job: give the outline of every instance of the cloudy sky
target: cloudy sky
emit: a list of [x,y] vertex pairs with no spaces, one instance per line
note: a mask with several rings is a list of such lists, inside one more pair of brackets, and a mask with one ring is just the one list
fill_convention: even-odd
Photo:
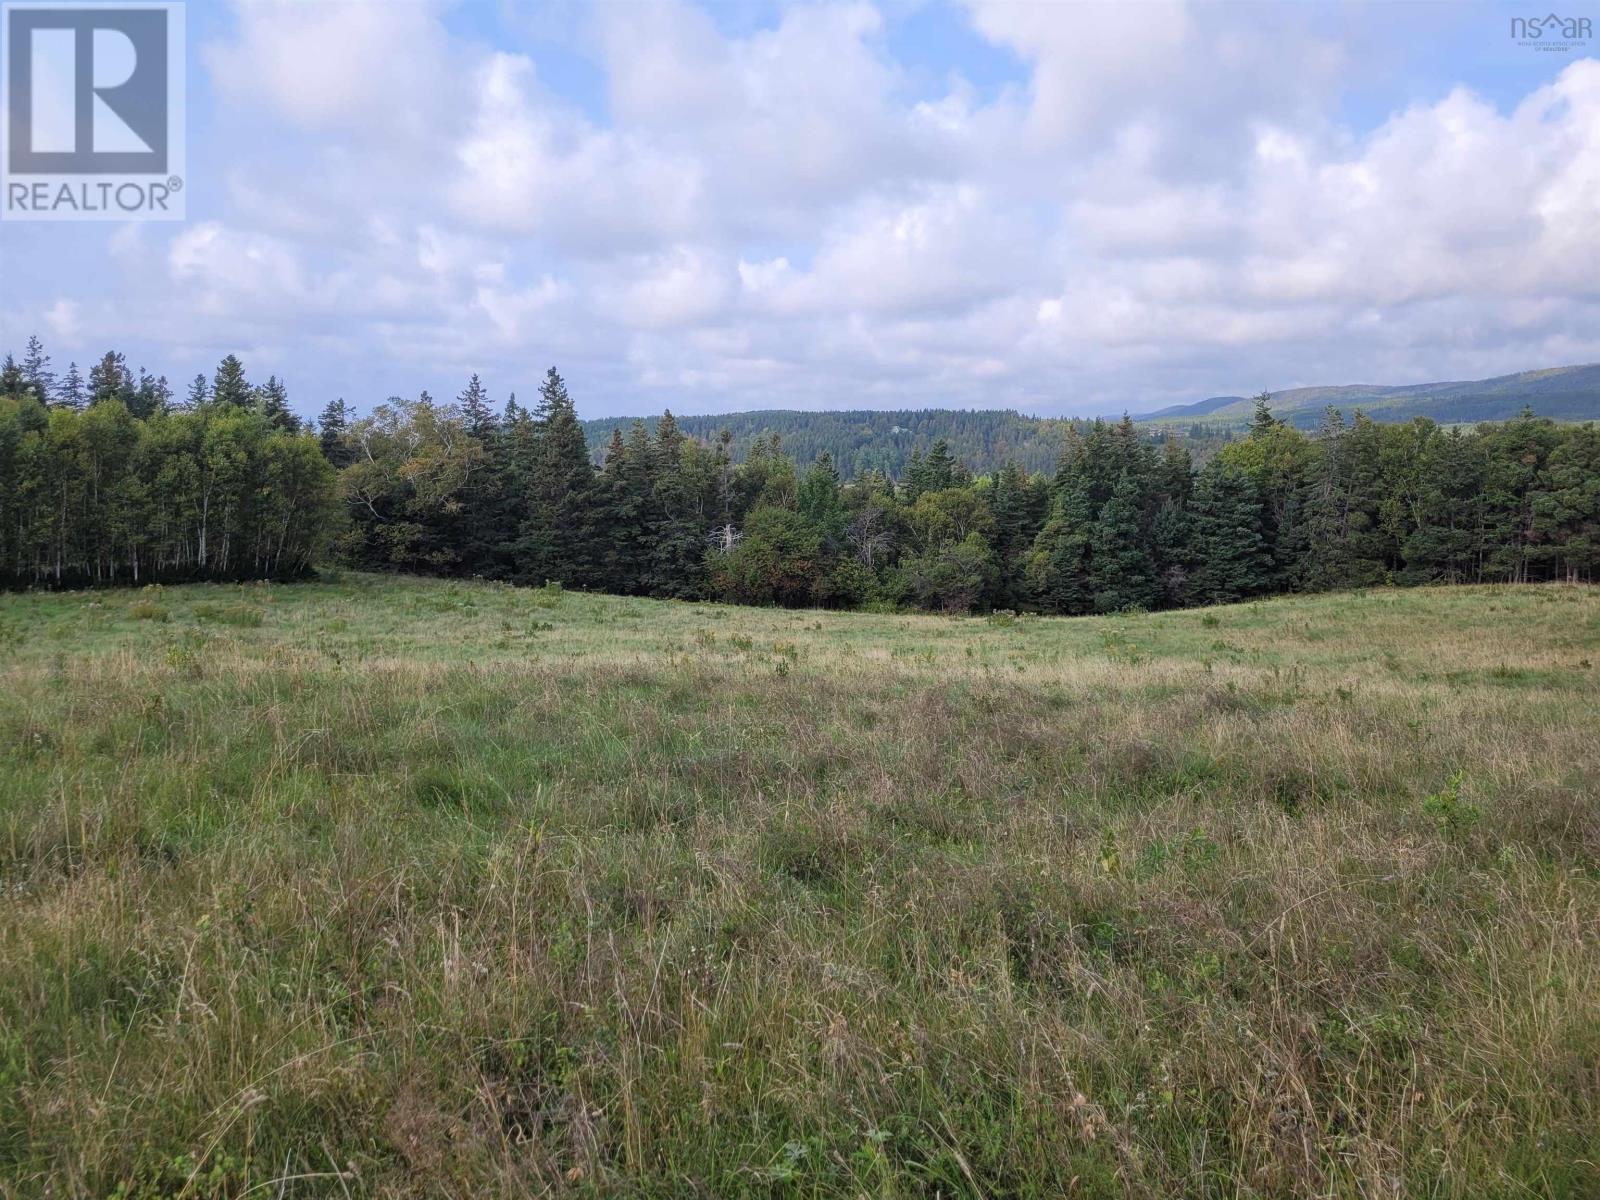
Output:
[[1482,4],[1078,4],[883,0],[873,3],[314,3],[208,2],[188,5],[188,220],[181,224],[0,224],[0,345],[15,351],[37,330],[60,370],[114,347],[180,383],[232,349],[255,378],[278,372],[305,413],[341,394],[363,409],[391,394],[453,396],[476,369],[497,396],[532,393],[546,365],[561,366],[585,416],[784,407],[984,406],[1048,413],[1106,413],[1299,384],[1460,379],[1600,359],[1600,38],[1565,54],[1520,47],[1508,32],[1516,8]]

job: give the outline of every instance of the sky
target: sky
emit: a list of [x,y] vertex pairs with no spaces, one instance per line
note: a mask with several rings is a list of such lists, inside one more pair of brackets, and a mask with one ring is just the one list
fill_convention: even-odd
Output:
[[[1600,359],[1600,38],[1558,54],[1517,44],[1510,18],[1547,9],[1482,3],[1014,3],[986,0],[772,3],[379,0],[373,3],[192,0],[187,9],[187,219],[180,223],[0,223],[0,350],[40,335],[58,373],[114,349],[183,385],[233,351],[255,381],[276,372],[303,414],[340,395],[362,411],[392,395],[454,397],[476,370],[497,399],[532,396],[547,366],[560,367],[584,417],[796,408],[985,407],[1052,415],[1136,412],[1211,396],[1308,385],[1466,379]],[[1599,26],[1600,4],[1563,7]]]

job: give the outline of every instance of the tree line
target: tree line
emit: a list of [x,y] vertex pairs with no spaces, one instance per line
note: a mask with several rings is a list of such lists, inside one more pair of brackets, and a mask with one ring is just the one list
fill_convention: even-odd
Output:
[[302,574],[325,552],[342,512],[337,473],[288,406],[286,388],[275,378],[251,387],[237,357],[225,357],[211,381],[200,376],[176,405],[164,379],[130,371],[121,355],[109,352],[84,381],[74,363],[58,382],[36,337],[20,364],[9,354],[0,368],[0,586],[138,583],[166,580],[274,578]]
[[[755,444],[777,436],[785,451],[799,463],[811,463],[826,453],[846,482],[876,471],[898,479],[909,469],[914,458],[925,457],[935,441],[944,440],[947,450],[976,474],[993,474],[1010,461],[1028,473],[1053,471],[1064,450],[1069,429],[1082,436],[1092,422],[1085,418],[1028,417],[1013,410],[929,410],[759,411],[676,417],[677,424],[685,434],[707,442],[730,433],[729,448],[736,462],[743,462]],[[1193,420],[1177,427],[1191,448],[1206,457],[1235,436],[1228,426]],[[582,421],[593,460],[599,465],[613,430],[628,431],[632,421],[612,418]],[[1168,427],[1139,423],[1140,435],[1157,447],[1168,437]]]
[[574,586],[620,593],[766,604],[1089,613],[1227,602],[1267,593],[1391,584],[1595,579],[1600,570],[1600,429],[1530,416],[1464,431],[1420,419],[1392,426],[1330,410],[1313,433],[1278,420],[1260,396],[1248,434],[1226,443],[1198,469],[1182,440],[1155,441],[1130,421],[1065,422],[1053,470],[1028,470],[1013,460],[977,475],[939,438],[898,473],[871,468],[846,481],[826,449],[801,466],[776,433],[755,438],[737,462],[731,431],[695,438],[668,412],[653,424],[614,425],[597,465],[563,378],[551,367],[533,404],[496,407],[476,374],[453,402],[393,398],[359,418],[339,399],[303,430],[278,379],[252,387],[232,355],[175,404],[161,381],[133,375],[110,354],[83,398],[44,378],[33,343],[0,377],[1,550],[11,582],[115,581],[163,577],[232,577],[293,573],[325,555],[356,567]]

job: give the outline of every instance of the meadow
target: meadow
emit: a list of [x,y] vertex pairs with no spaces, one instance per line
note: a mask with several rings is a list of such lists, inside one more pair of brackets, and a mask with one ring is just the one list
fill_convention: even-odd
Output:
[[1340,593],[1148,615],[1081,618],[907,616],[731,607],[348,573],[306,583],[0,596],[0,1196],[1503,1197],[1600,1196],[1600,590],[1553,585]]

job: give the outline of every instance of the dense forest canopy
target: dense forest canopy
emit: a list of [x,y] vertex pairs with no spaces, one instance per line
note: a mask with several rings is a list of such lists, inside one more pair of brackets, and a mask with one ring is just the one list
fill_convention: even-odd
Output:
[[[913,456],[926,456],[938,441],[976,475],[994,474],[1009,463],[1030,474],[1055,471],[1072,433],[1082,438],[1093,423],[1093,419],[1033,417],[1008,410],[857,410],[824,412],[773,410],[674,418],[680,431],[706,442],[728,435],[728,449],[735,463],[742,463],[758,445],[767,451],[776,446],[802,464],[827,455],[846,482],[877,472],[898,479],[909,469]],[[1226,424],[1202,419],[1148,424],[1135,416],[1141,437],[1157,448],[1173,436],[1183,440],[1198,464],[1243,433]],[[627,432],[635,419],[613,418],[582,421],[593,461],[600,467],[613,431]],[[648,427],[661,418],[643,419]]]
[[238,359],[224,358],[213,380],[197,379],[184,403],[176,405],[165,379],[128,371],[122,356],[110,352],[92,368],[86,383],[74,363],[58,383],[37,339],[32,339],[21,365],[8,355],[0,372],[0,585],[134,583],[173,579],[235,579],[292,576],[303,572],[323,553],[342,511],[336,474],[317,442],[288,409],[286,390],[275,377],[258,387],[248,386]]
[[[495,406],[476,375],[453,402],[394,398],[359,419],[338,399],[324,409],[314,432],[295,418],[280,380],[253,385],[233,355],[176,399],[164,379],[130,372],[119,354],[107,354],[84,381],[74,364],[58,382],[36,338],[0,372],[0,569],[10,585],[274,576],[298,572],[325,556],[362,568],[473,576],[658,596],[842,607],[907,605],[952,612],[994,608],[1073,614],[1226,602],[1265,593],[1401,583],[1595,579],[1600,572],[1600,429],[1525,416],[1468,431],[1423,420],[1386,425],[1330,408],[1312,434],[1274,417],[1269,396],[1258,397],[1249,429],[1197,465],[1185,440],[1155,438],[1131,421],[1059,422],[1060,443],[1045,470],[1008,460],[976,472],[943,436],[909,451],[903,471],[861,465],[848,480],[830,449],[796,460],[806,421],[753,438],[741,460],[731,432],[673,418],[611,428],[597,467],[565,382],[551,367],[533,405]],[[974,438],[1011,449],[1008,414],[967,414]],[[843,423],[878,415],[914,431],[917,414],[834,414]]]
[[[687,435],[711,442],[725,430],[730,434],[729,450],[736,462],[743,462],[756,445],[771,446],[773,437],[796,462],[809,463],[827,453],[844,480],[854,480],[875,471],[898,477],[907,469],[912,453],[928,454],[934,442],[942,439],[950,452],[979,474],[993,473],[1010,461],[1029,473],[1053,471],[1061,456],[1069,428],[1083,432],[1089,421],[1031,417],[1007,410],[869,410],[814,412],[770,410],[719,415],[677,417],[678,427]],[[632,421],[625,419],[602,419],[583,422],[594,460],[601,464],[613,430],[626,433]],[[1160,441],[1165,434],[1152,430],[1148,436]]]

